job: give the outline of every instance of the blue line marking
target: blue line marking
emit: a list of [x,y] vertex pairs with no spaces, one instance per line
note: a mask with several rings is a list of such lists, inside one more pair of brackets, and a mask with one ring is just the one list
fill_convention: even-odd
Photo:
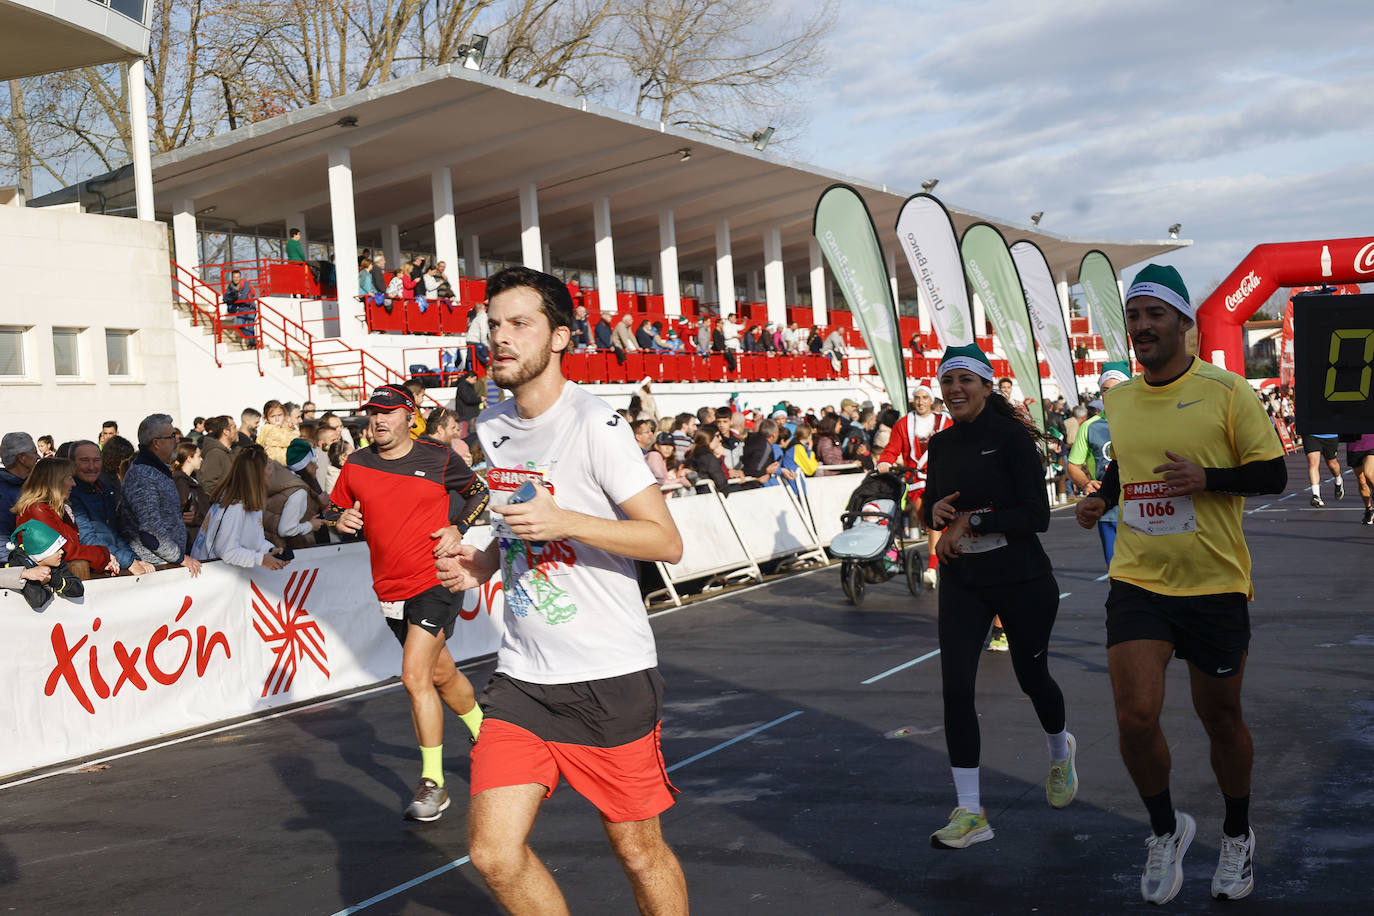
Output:
[[1107,580],[1109,577],[1109,573],[1105,573],[1092,581],[1096,582],[1101,582]]
[[1073,593],[1069,592],[1064,592],[1059,595],[1059,599],[1063,599],[1070,596]]
[[681,768],[782,723],[802,714],[802,711],[798,710],[778,718],[690,757],[671,766],[667,767],[666,772],[671,773]]
[[937,649],[919,657],[906,662],[861,682],[861,685],[868,685],[920,663],[939,654],[941,650]]
[[348,916],[374,904],[380,902],[437,876],[459,867],[471,861],[468,855],[447,864],[357,904],[337,912],[332,916]]
[[[422,883],[470,862],[470,857],[465,856],[372,897],[366,900],[337,912],[332,916],[348,916],[405,891]],[[666,768],[666,772],[670,773],[800,715],[804,711],[798,710],[766,723]]]
[[1284,501],[1298,495],[1301,491],[1296,491],[1283,496],[1277,501]]

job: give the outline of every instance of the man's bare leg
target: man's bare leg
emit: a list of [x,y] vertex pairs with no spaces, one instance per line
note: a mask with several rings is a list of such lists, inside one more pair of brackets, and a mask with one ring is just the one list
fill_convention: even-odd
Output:
[[436,637],[417,625],[409,624],[403,652],[402,681],[410,700],[412,717],[417,738],[421,747],[437,747],[443,743],[443,707],[435,683],[436,664],[441,652],[446,652],[442,635]]
[[529,847],[527,841],[547,788],[537,783],[486,789],[471,798],[468,816],[468,843],[471,860],[500,904],[514,916],[568,916],[569,911],[560,890],[548,870]]
[[1159,723],[1165,692],[1165,671],[1173,650],[1172,643],[1159,640],[1130,640],[1108,648],[1108,658],[1118,724],[1120,752],[1124,763],[1141,797],[1155,796],[1168,789],[1171,761],[1169,749]]
[[646,916],[686,916],[689,910],[686,883],[680,864],[663,837],[659,816],[644,820],[618,823],[609,821],[603,816],[603,825],[613,850],[630,882],[640,912]]
[[476,703],[475,690],[467,677],[458,668],[446,645],[441,649],[434,666],[433,683],[441,699],[446,706],[460,716],[469,713]]
[[1211,764],[1222,792],[1233,798],[1243,798],[1250,795],[1253,743],[1242,715],[1241,694],[1244,666],[1243,660],[1239,672],[1227,678],[1209,677],[1190,664],[1189,669],[1194,707],[1209,737]]

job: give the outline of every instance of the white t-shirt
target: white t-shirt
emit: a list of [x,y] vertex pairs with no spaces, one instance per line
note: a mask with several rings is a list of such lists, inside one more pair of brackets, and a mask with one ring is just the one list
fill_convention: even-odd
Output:
[[[505,597],[505,631],[498,654],[497,671],[531,683],[560,684],[614,677],[657,666],[655,642],[640,595],[634,561],[572,540],[555,541],[537,547],[510,536],[497,513],[491,515],[498,544]],[[514,398],[483,411],[477,422],[477,434],[490,468],[487,479],[493,506],[504,505],[526,479],[538,479],[564,509],[608,519],[625,518],[618,505],[649,487],[657,486],[627,423],[608,404],[571,382],[566,382],[557,402],[537,418],[523,420],[516,412]]]

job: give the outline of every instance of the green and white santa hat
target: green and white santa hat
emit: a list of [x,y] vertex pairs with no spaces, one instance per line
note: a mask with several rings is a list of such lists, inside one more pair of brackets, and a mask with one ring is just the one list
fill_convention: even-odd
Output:
[[967,345],[947,348],[941,359],[936,377],[943,377],[946,372],[955,369],[965,369],[990,382],[995,380],[995,373],[988,358],[974,342]]
[[1115,361],[1103,363],[1103,370],[1099,378],[1098,386],[1100,390],[1106,382],[1113,381],[1121,382],[1128,381],[1131,377],[1128,363],[1123,361]]
[[22,549],[34,563],[39,563],[61,550],[68,541],[65,537],[46,524],[36,519],[31,519],[16,527],[12,533],[12,539],[8,545],[10,550]]
[[300,471],[307,467],[311,461],[315,460],[314,450],[309,441],[303,438],[295,438],[288,446],[286,453],[286,462],[288,469],[294,472]]
[[1190,302],[1187,289],[1178,271],[1172,266],[1149,264],[1137,274],[1126,295],[1127,302],[1138,296],[1147,296],[1159,299],[1173,307],[1190,320],[1195,320],[1195,310]]

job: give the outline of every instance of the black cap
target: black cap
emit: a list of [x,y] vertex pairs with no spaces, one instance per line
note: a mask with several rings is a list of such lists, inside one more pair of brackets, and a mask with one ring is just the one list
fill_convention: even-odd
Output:
[[383,385],[374,390],[370,398],[361,406],[364,410],[371,408],[387,411],[398,409],[404,409],[412,412],[416,412],[416,405],[410,394],[405,388],[395,385]]
[[672,434],[665,432],[661,432],[656,435],[654,445],[675,445],[677,444]]

